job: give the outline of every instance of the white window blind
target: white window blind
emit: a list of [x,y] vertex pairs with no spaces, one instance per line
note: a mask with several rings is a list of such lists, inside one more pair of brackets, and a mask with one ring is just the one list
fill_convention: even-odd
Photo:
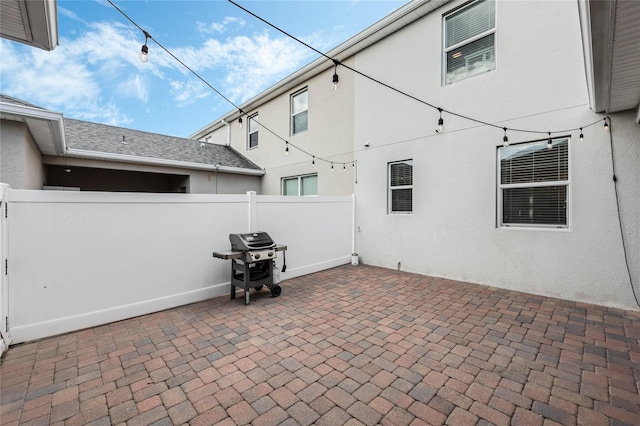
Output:
[[499,148],[499,213],[501,226],[513,226],[568,227],[569,191],[569,139],[554,139],[551,150],[547,148],[547,141],[516,145],[504,148]]
[[412,160],[389,163],[388,169],[389,171],[389,200],[388,213],[412,213],[412,193],[413,179],[412,174],[413,164]]
[[495,69],[495,0],[479,0],[445,17],[445,34],[444,39],[445,65],[445,83],[449,84],[479,73]]

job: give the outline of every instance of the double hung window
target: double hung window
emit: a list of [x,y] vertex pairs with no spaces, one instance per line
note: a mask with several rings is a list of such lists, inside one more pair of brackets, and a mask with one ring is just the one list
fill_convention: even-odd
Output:
[[501,227],[525,227],[568,228],[569,222],[570,175],[569,170],[569,138],[553,139],[550,149],[547,140],[498,148],[498,222]]
[[295,134],[309,130],[308,129],[308,90],[305,88],[291,96],[291,133],[295,135]]
[[258,147],[258,133],[259,135],[258,113],[257,113],[249,117],[248,122],[248,149],[252,149]]
[[402,161],[394,162],[388,164],[388,214],[406,214],[412,212],[412,201],[413,179],[412,173],[413,165],[413,160],[406,160]]
[[317,174],[312,174],[310,175],[304,175],[286,178],[282,179],[282,195],[289,196],[312,196],[317,195]]
[[495,0],[477,0],[463,7],[444,17],[444,64],[445,84],[449,84],[474,75],[495,69],[495,32],[496,28],[495,9]]

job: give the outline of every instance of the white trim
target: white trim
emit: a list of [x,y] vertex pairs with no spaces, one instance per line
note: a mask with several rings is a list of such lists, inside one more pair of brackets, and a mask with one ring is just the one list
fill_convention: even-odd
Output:
[[264,176],[265,170],[248,169],[236,167],[216,165],[154,158],[150,157],[143,157],[130,155],[116,154],[69,148],[66,153],[70,156],[75,156],[81,158],[103,160],[126,162],[184,168],[190,169],[212,171],[239,174],[257,176]]
[[49,126],[51,133],[51,139],[54,149],[57,154],[63,154],[67,148],[66,143],[63,115],[64,114],[43,109],[19,104],[0,101],[0,113],[3,119],[10,119],[18,118],[28,126],[28,119],[32,119],[49,121]]

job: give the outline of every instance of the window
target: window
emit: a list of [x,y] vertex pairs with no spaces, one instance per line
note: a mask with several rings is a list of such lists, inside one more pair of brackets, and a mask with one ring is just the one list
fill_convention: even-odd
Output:
[[286,178],[282,179],[282,195],[289,196],[312,196],[317,195],[317,173],[312,175],[306,175]]
[[444,50],[445,84],[450,84],[459,80],[467,78],[480,73],[495,69],[495,0],[478,0],[446,16],[444,26]]
[[248,122],[248,149],[252,149],[258,147],[258,134],[259,126],[258,113],[257,113],[249,117]]
[[397,162],[389,163],[388,168],[389,182],[388,205],[388,213],[393,214],[412,213],[412,169],[413,167],[412,160],[406,160]]
[[308,92],[306,88],[291,96],[291,124],[292,134],[296,134],[308,130]]
[[546,141],[520,144],[498,149],[498,224],[504,227],[539,227],[568,228],[569,172],[569,139],[563,138],[554,140],[550,150]]

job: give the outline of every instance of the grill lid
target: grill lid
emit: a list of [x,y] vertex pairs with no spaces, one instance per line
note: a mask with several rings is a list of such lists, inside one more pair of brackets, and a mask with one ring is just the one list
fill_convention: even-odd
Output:
[[228,234],[232,249],[241,251],[252,250],[258,250],[275,247],[275,244],[269,235],[265,232],[253,232],[255,233],[233,234]]

